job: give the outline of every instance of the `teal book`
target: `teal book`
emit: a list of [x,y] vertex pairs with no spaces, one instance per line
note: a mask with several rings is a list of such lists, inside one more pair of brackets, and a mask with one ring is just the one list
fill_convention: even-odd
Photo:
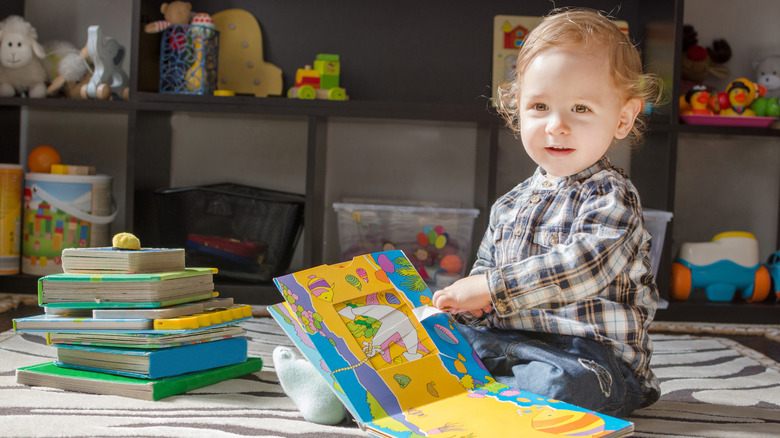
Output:
[[100,347],[65,345],[58,346],[56,364],[63,367],[108,373],[145,379],[156,379],[200,371],[243,362],[247,360],[247,339],[240,337],[160,350],[144,350],[108,347]]
[[40,386],[94,394],[115,395],[147,400],[157,400],[186,392],[262,370],[262,359],[252,357],[241,363],[167,378],[149,380],[90,371],[71,369],[58,366],[52,362],[19,368],[16,373],[17,383],[32,386]]
[[431,306],[431,292],[412,264],[401,251],[394,250],[355,257],[351,262],[317,267],[273,279],[285,301],[268,308],[271,314],[307,359],[313,364],[354,417],[367,432],[382,437],[461,436],[494,438],[508,435],[530,437],[618,437],[632,434],[633,423],[501,384],[494,379],[447,314]]
[[107,308],[116,307],[161,307],[210,298],[214,290],[213,275],[217,270],[213,268],[188,268],[184,270],[150,274],[54,274],[41,277],[38,281],[38,298],[40,306],[55,307]]

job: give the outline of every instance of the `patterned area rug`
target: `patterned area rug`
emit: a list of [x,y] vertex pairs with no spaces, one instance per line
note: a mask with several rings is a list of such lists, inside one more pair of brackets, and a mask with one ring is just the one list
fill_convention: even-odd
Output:
[[[244,323],[250,342],[250,355],[262,357],[265,364],[261,372],[155,402],[112,396],[91,395],[18,385],[15,378],[16,368],[52,360],[56,349],[46,345],[42,336],[0,332],[0,437],[90,437],[139,436],[174,437],[228,437],[251,436],[276,437],[334,437],[367,436],[352,422],[337,426],[321,426],[304,421],[292,401],[282,391],[273,368],[271,353],[276,345],[292,345],[272,319],[260,317]],[[780,426],[780,365],[767,357],[727,339],[716,337],[666,333],[653,335],[656,351],[652,364],[661,381],[663,398],[653,406],[636,412],[630,420],[635,422],[637,437],[777,437]]]

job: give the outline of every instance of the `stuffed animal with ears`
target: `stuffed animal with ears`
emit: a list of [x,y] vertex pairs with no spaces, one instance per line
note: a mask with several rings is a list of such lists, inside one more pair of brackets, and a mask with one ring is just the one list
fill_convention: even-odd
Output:
[[756,82],[766,88],[766,97],[770,98],[775,97],[780,97],[780,54],[776,54],[754,59],[752,63],[752,66],[756,75]]
[[146,33],[159,33],[171,26],[177,24],[189,24],[191,17],[192,7],[189,2],[179,1],[175,1],[168,3],[163,3],[161,6],[161,11],[165,19],[164,20],[160,20],[147,24],[144,29]]
[[47,72],[49,85],[46,92],[50,96],[64,95],[69,98],[82,99],[80,92],[82,85],[86,84],[90,78],[92,68],[87,46],[79,50],[71,43],[66,41],[54,40],[43,44],[47,57],[42,61]]
[[47,75],[42,63],[45,53],[44,49],[37,39],[37,30],[20,16],[12,15],[0,23],[0,96],[9,97],[19,94],[34,98],[41,98],[46,97],[46,85]]

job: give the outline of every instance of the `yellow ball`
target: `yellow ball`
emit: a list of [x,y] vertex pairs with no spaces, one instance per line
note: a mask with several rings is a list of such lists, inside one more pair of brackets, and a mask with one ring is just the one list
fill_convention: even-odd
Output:
[[112,240],[112,244],[114,248],[134,250],[140,250],[141,248],[139,239],[131,233],[119,233],[114,236]]

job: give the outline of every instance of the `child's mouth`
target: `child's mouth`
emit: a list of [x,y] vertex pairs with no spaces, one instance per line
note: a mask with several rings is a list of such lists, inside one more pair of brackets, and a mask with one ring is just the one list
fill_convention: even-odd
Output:
[[573,152],[574,150],[575,149],[564,147],[546,147],[545,150],[550,154],[554,156],[562,156],[567,155]]

